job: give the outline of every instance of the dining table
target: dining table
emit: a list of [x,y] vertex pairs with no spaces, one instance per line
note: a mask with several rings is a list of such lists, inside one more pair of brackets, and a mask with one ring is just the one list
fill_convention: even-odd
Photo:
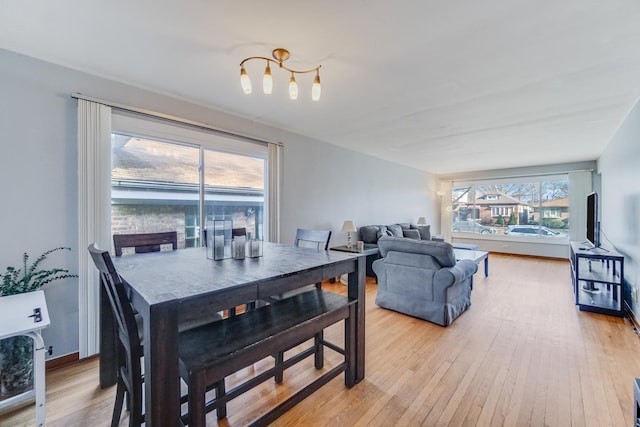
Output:
[[[192,248],[122,256],[113,258],[114,265],[128,290],[132,304],[143,320],[145,418],[146,426],[180,424],[180,389],[178,335],[181,329],[200,322],[215,313],[234,307],[265,299],[270,296],[346,274],[348,278],[347,292],[349,298],[356,301],[355,336],[356,384],[365,378],[365,258],[363,254],[319,250],[275,243],[263,242],[263,256],[254,258],[213,260],[206,257],[206,248]],[[101,290],[100,339],[100,385],[105,388],[117,382],[117,361],[114,319],[104,290]]]

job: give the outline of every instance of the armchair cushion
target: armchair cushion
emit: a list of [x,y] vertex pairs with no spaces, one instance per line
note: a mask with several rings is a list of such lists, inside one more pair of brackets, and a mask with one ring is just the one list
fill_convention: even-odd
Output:
[[456,265],[456,260],[452,245],[446,242],[424,241],[417,241],[409,239],[390,237],[385,237],[378,240],[378,244],[381,256],[385,257],[389,251],[421,254],[431,256],[438,262],[441,267],[451,267]]

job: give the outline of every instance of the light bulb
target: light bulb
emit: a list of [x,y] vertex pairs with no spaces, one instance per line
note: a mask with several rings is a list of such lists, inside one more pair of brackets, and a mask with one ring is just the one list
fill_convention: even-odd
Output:
[[269,64],[267,61],[267,65],[264,73],[263,84],[263,90],[265,94],[272,94],[273,82],[271,71]]
[[249,94],[252,92],[251,83],[248,75],[244,67],[242,65],[241,67],[241,85],[243,90],[245,94]]
[[289,91],[290,97],[292,100],[296,100],[298,96],[298,88],[293,72],[291,75],[289,86]]
[[317,102],[320,98],[321,92],[321,86],[320,82],[319,73],[317,73],[313,83],[312,90],[312,100]]

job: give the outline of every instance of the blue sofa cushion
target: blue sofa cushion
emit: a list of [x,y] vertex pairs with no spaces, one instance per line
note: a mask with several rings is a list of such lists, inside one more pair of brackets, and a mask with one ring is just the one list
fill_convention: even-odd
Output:
[[396,237],[404,237],[402,227],[398,224],[395,224],[391,225],[386,225],[387,229],[392,233],[389,235]]
[[411,229],[404,229],[403,232],[403,237],[417,240],[421,240],[421,238],[419,230]]
[[421,225],[417,226],[415,225],[411,225],[411,228],[419,231],[421,240],[431,240],[430,227],[430,225]]
[[363,226],[359,228],[360,236],[361,240],[365,243],[369,243],[372,244],[377,243],[378,237],[378,233],[380,229],[378,226],[372,225],[366,225],[368,226]]

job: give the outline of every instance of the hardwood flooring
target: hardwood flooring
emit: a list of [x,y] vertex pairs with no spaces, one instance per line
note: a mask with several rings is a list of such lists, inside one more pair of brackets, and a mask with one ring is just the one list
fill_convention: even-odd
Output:
[[[490,277],[484,278],[481,271],[475,276],[471,308],[446,328],[377,307],[374,303],[376,287],[372,280],[367,282],[367,310],[366,379],[351,389],[345,389],[342,375],[333,380],[275,422],[276,426],[530,426],[633,426],[633,377],[640,377],[640,341],[627,320],[579,311],[574,305],[568,261],[490,254]],[[98,386],[98,361],[91,359],[47,373],[47,426],[109,426],[115,388],[101,390]],[[219,423],[222,427],[246,425],[266,408],[304,385],[315,373],[311,358],[287,371],[282,386],[270,381],[228,404],[229,417]],[[35,410],[30,406],[0,417],[0,426],[34,426]],[[265,360],[229,378],[230,384],[245,375],[265,369],[272,361]],[[332,327],[325,335],[341,343],[342,327]],[[326,283],[324,288],[344,292],[344,285]],[[327,359],[334,362],[338,355],[327,349]],[[209,426],[218,425],[213,412],[208,419]],[[128,420],[125,413],[119,425],[126,426]]]

